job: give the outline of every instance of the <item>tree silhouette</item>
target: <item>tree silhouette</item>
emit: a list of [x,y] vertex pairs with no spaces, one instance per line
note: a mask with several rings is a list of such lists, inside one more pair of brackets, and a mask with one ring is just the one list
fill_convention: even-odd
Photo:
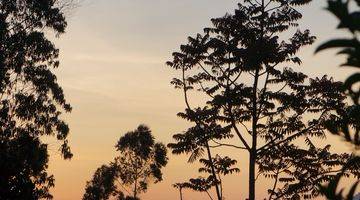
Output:
[[[330,48],[341,48],[341,51],[337,54],[342,54],[347,56],[347,61],[340,66],[360,68],[360,41],[358,40],[358,36],[360,29],[360,18],[359,14],[360,0],[354,0],[354,10],[351,13],[349,4],[353,2],[353,1],[335,0],[328,0],[328,5],[327,10],[335,16],[337,17],[340,22],[337,28],[340,29],[346,29],[354,36],[351,38],[344,38],[334,39],[324,43],[317,48],[316,53]],[[338,117],[334,117],[327,122],[327,127],[331,133],[342,136],[347,142],[354,144],[357,149],[360,145],[360,108],[359,101],[360,93],[358,85],[360,81],[360,73],[357,72],[348,77],[343,86],[344,91],[346,91],[348,95],[352,99],[354,104],[344,111],[340,111]],[[342,174],[334,178],[325,186],[320,186],[321,190],[328,199],[333,199],[340,200],[344,199],[348,200],[353,199],[359,182],[357,182],[350,188],[349,192],[345,197],[343,194],[343,189],[338,189],[339,184]],[[343,170],[346,171],[346,169],[355,165],[360,165],[360,159],[358,156],[357,159],[353,159],[348,161]]]
[[[270,195],[268,199],[313,199],[321,194],[317,186],[328,181],[340,176],[348,177],[352,175],[359,177],[359,160],[356,156],[345,154],[334,154],[330,152],[330,145],[320,148],[316,147],[308,138],[306,141],[308,148],[304,149],[292,145],[288,146],[283,146],[274,149],[266,156],[259,160],[265,164],[259,166],[259,172],[266,177],[274,178],[275,181],[273,187],[269,191]],[[354,164],[350,166],[343,172],[343,166],[348,165],[349,161]],[[283,183],[282,187],[278,186]]]
[[[296,8],[311,2],[311,0],[276,0],[266,1],[244,0],[232,14],[227,14],[223,17],[212,19],[212,27],[204,29],[204,33],[188,38],[188,43],[180,46],[180,52],[173,53],[173,60],[166,63],[171,67],[181,72],[180,78],[174,78],[172,84],[177,88],[183,90],[186,108],[179,116],[195,124],[182,133],[173,136],[176,142],[168,145],[174,154],[191,153],[189,161],[195,161],[206,153],[211,166],[215,166],[211,156],[211,149],[218,147],[232,147],[249,152],[249,200],[255,200],[255,182],[258,176],[263,175],[274,180],[274,186],[269,191],[269,199],[284,198],[294,199],[315,197],[320,194],[315,184],[336,175],[346,159],[353,159],[353,155],[341,154],[331,154],[328,146],[316,149],[311,140],[315,138],[324,138],[326,130],[325,125],[328,120],[340,115],[334,111],[344,112],[347,106],[344,102],[345,97],[341,89],[341,83],[325,76],[321,78],[308,78],[305,74],[295,71],[290,65],[301,65],[301,59],[295,55],[301,47],[312,44],[316,38],[307,30],[299,31],[297,21],[303,16]],[[205,100],[202,105],[191,107],[190,102],[190,95],[200,91]],[[359,166],[354,166],[348,173],[358,175]],[[294,30],[289,40],[284,38]],[[307,148],[299,144],[306,140]],[[216,190],[219,199],[219,186]],[[212,167],[214,177],[215,171]]]
[[168,160],[166,147],[161,143],[156,143],[150,129],[144,125],[140,125],[136,130],[128,132],[120,138],[116,146],[117,151],[121,154],[108,166],[104,165],[96,171],[91,181],[87,183],[84,196],[83,197],[84,200],[105,200],[112,196],[113,196],[120,200],[134,200],[139,199],[138,195],[146,191],[150,182],[157,183],[162,181],[162,174],[161,169],[166,166]]
[[[203,167],[199,168],[199,173],[204,173],[208,174],[208,177],[204,177],[192,178],[187,182],[173,184],[174,187],[179,189],[181,198],[182,200],[182,189],[187,188],[185,189],[190,189],[196,191],[202,192],[206,192],[209,198],[213,199],[209,192],[210,189],[215,186],[219,186],[220,192],[220,199],[225,199],[223,192],[222,176],[229,175],[227,174],[237,173],[241,171],[233,166],[238,162],[228,157],[223,157],[216,155],[211,161],[207,159],[201,159],[199,160]],[[216,177],[213,176],[213,169],[214,167]]]
[[183,192],[182,194],[183,189],[187,187],[187,183],[176,183],[172,185],[173,187],[179,190],[180,200],[183,200]]
[[71,112],[71,107],[65,100],[62,88],[58,85],[56,76],[51,70],[59,66],[59,51],[55,46],[46,36],[45,32],[54,31],[57,36],[64,33],[67,24],[64,16],[59,7],[55,4],[55,0],[1,0],[0,5],[0,124],[0,199],[51,199],[50,188],[54,186],[54,177],[47,173],[49,155],[48,154],[48,145],[41,140],[41,136],[53,136],[62,143],[60,149],[62,155],[66,160],[72,157],[67,138],[69,131],[67,124],[61,118],[61,112]]
[[114,196],[117,195],[116,190],[115,182],[116,174],[116,168],[112,163],[110,166],[104,165],[97,169],[94,175],[92,180],[89,182],[87,182],[85,194],[83,198],[84,199],[88,200],[92,200],[109,199],[110,196]]

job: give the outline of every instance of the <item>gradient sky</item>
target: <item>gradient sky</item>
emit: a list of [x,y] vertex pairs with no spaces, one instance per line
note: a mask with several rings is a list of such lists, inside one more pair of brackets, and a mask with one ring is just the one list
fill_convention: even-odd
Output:
[[[187,127],[186,122],[176,117],[176,113],[183,110],[184,104],[181,92],[173,89],[169,83],[176,72],[163,65],[186,39],[187,35],[193,35],[209,25],[211,17],[218,17],[233,11],[238,1],[231,0],[85,0],[69,16],[67,33],[54,40],[61,51],[61,67],[56,70],[59,80],[65,91],[68,100],[74,108],[72,113],[65,116],[71,128],[70,143],[75,157],[70,161],[62,161],[57,151],[58,144],[50,143],[51,158],[49,171],[56,177],[56,186],[53,190],[55,200],[81,200],[86,181],[90,180],[96,168],[111,161],[116,154],[114,146],[119,137],[127,131],[132,130],[142,123],[149,125],[157,140],[167,143],[171,141],[172,134],[180,132]],[[336,24],[333,17],[323,10],[325,1],[316,1],[303,9],[304,18],[301,22],[302,29],[309,28],[318,38],[318,42],[312,47],[304,49],[301,53],[303,60],[302,71],[313,76],[319,76],[325,73],[342,81],[350,71],[336,67],[342,60],[333,56],[335,52],[329,51],[313,56],[314,48],[322,41],[335,36],[341,32],[334,31]],[[159,200],[178,199],[178,192],[171,187],[171,183],[184,181],[197,171],[196,165],[187,165],[185,156],[171,156],[170,161],[164,172],[164,181],[156,185],[151,185],[148,193],[141,196],[144,200]],[[246,169],[239,174],[226,179],[224,191],[227,199],[244,199],[246,195]],[[185,190],[185,199],[206,199],[205,194],[195,194]],[[239,166],[247,165],[246,154],[238,154]],[[266,182],[258,184],[259,196],[264,195]]]

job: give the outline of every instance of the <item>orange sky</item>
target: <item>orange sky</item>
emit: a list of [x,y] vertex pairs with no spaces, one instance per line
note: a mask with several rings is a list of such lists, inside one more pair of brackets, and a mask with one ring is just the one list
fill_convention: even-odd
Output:
[[[128,130],[132,130],[142,123],[149,125],[157,139],[165,143],[170,142],[173,134],[184,130],[187,126],[186,122],[176,117],[176,113],[184,109],[182,93],[173,89],[169,82],[176,73],[163,64],[170,59],[172,54],[187,37],[201,31],[209,22],[210,18],[221,16],[235,8],[237,1],[233,0],[95,0],[84,0],[79,7],[68,18],[69,27],[66,34],[55,40],[61,51],[61,67],[56,71],[59,81],[63,87],[67,98],[74,108],[72,113],[65,116],[71,128],[70,143],[75,157],[70,161],[63,161],[58,155],[56,142],[49,145],[51,153],[50,172],[54,174],[56,179],[56,186],[53,190],[55,200],[74,200],[81,199],[86,181],[90,180],[96,168],[111,161],[116,154],[114,146],[119,137]],[[164,172],[164,181],[156,185],[151,185],[148,193],[141,196],[144,200],[159,200],[178,199],[178,192],[171,187],[171,183],[183,181],[197,173],[196,165],[187,165],[185,156],[171,156],[169,163]],[[335,52],[329,51],[313,56],[314,49],[319,43],[318,41],[314,46],[303,50],[300,54],[304,61],[301,70],[307,74],[314,76],[319,76],[325,73],[342,81],[350,71],[336,67],[342,61],[333,56]],[[334,18],[322,9],[325,1],[316,1],[304,9],[304,18],[301,23],[303,29],[308,28],[322,41],[340,34],[334,30],[335,24]],[[225,179],[225,195],[228,200],[245,199],[247,192],[246,169],[241,168],[247,165],[247,155],[234,150],[224,149],[227,154],[238,155],[240,174]],[[197,194],[185,191],[185,199],[207,199],[206,194]],[[258,183],[258,198],[265,194],[265,180]],[[342,146],[337,139],[331,140]]]

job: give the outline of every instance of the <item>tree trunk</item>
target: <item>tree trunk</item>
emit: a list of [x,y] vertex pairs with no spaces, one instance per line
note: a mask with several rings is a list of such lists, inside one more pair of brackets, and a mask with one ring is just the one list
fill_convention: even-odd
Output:
[[253,152],[254,151],[250,152],[249,167],[249,200],[255,200],[255,174],[256,154],[255,156]]
[[134,199],[138,198],[137,197],[137,183],[138,185],[137,178],[137,166],[135,170],[136,170],[135,184],[134,189]]
[[[207,142],[206,146],[209,159],[209,160],[211,164],[212,175],[213,175],[216,182],[218,182],[217,176],[215,170],[212,159],[209,145],[208,144]],[[222,198],[221,193],[219,188],[219,184],[217,184],[215,185],[217,197],[218,200],[222,200]]]
[[179,190],[180,192],[180,200],[183,200],[182,189],[182,188],[181,186]]
[[257,67],[255,74],[254,82],[253,87],[252,108],[252,146],[250,150],[249,163],[249,200],[255,200],[255,169],[257,153],[257,127],[258,117],[257,102],[258,104],[257,97],[257,93],[259,77],[259,73],[260,69],[258,68]]

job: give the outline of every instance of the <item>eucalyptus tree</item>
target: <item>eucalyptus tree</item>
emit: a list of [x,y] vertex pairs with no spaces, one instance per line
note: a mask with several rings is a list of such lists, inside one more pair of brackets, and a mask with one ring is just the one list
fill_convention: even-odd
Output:
[[71,108],[64,96],[63,90],[58,84],[56,75],[53,73],[53,69],[59,67],[59,50],[47,37],[49,33],[54,33],[58,36],[64,32],[67,24],[64,14],[58,6],[59,1],[51,0],[1,0],[0,5],[0,199],[51,199],[50,188],[54,186],[54,177],[47,173],[49,155],[48,146],[42,139],[43,136],[53,136],[59,141],[61,154],[66,160],[72,157],[67,138],[69,131],[68,125],[61,118],[63,112],[70,112]]
[[116,191],[115,179],[116,177],[116,169],[114,165],[110,163],[109,167],[108,165],[103,165],[96,170],[91,181],[87,182],[85,190],[85,193],[83,197],[84,200],[95,200],[108,199],[112,196],[119,195]]
[[[179,116],[193,123],[192,127],[181,133],[173,135],[175,142],[168,145],[174,154],[191,153],[189,161],[194,161],[201,157],[207,157],[215,177],[214,162],[211,155],[213,147],[232,147],[249,153],[248,178],[249,189],[247,198],[255,200],[255,184],[257,177],[262,175],[274,180],[274,185],[269,190],[269,199],[289,199],[312,198],[319,195],[317,183],[325,181],[336,175],[338,171],[352,155],[344,154],[331,154],[329,145],[322,148],[316,147],[312,141],[315,138],[325,138],[325,124],[331,118],[339,115],[335,111],[343,111],[347,107],[344,94],[341,89],[342,84],[326,76],[319,78],[311,78],[300,72],[295,71],[294,66],[301,65],[301,59],[296,55],[301,47],[312,44],[316,38],[307,30],[301,31],[297,22],[303,17],[297,9],[311,2],[311,0],[243,0],[233,14],[227,14],[223,17],[212,19],[212,26],[204,29],[204,33],[188,38],[188,43],[181,46],[179,52],[173,53],[173,59],[166,64],[180,72],[180,77],[173,79],[172,84],[183,91],[186,108]],[[201,105],[192,106],[190,96],[199,92],[204,101]],[[358,175],[359,165],[347,170],[348,174]],[[218,184],[216,189],[218,200],[221,196]]]
[[109,165],[104,165],[96,171],[91,181],[87,182],[84,196],[83,197],[84,200],[105,200],[114,197],[120,200],[135,200],[139,199],[139,194],[147,191],[149,183],[157,183],[162,181],[162,168],[166,166],[168,160],[166,147],[162,143],[156,142],[149,128],[144,125],[140,125],[133,131],[128,132],[120,138],[115,146],[119,154]]

